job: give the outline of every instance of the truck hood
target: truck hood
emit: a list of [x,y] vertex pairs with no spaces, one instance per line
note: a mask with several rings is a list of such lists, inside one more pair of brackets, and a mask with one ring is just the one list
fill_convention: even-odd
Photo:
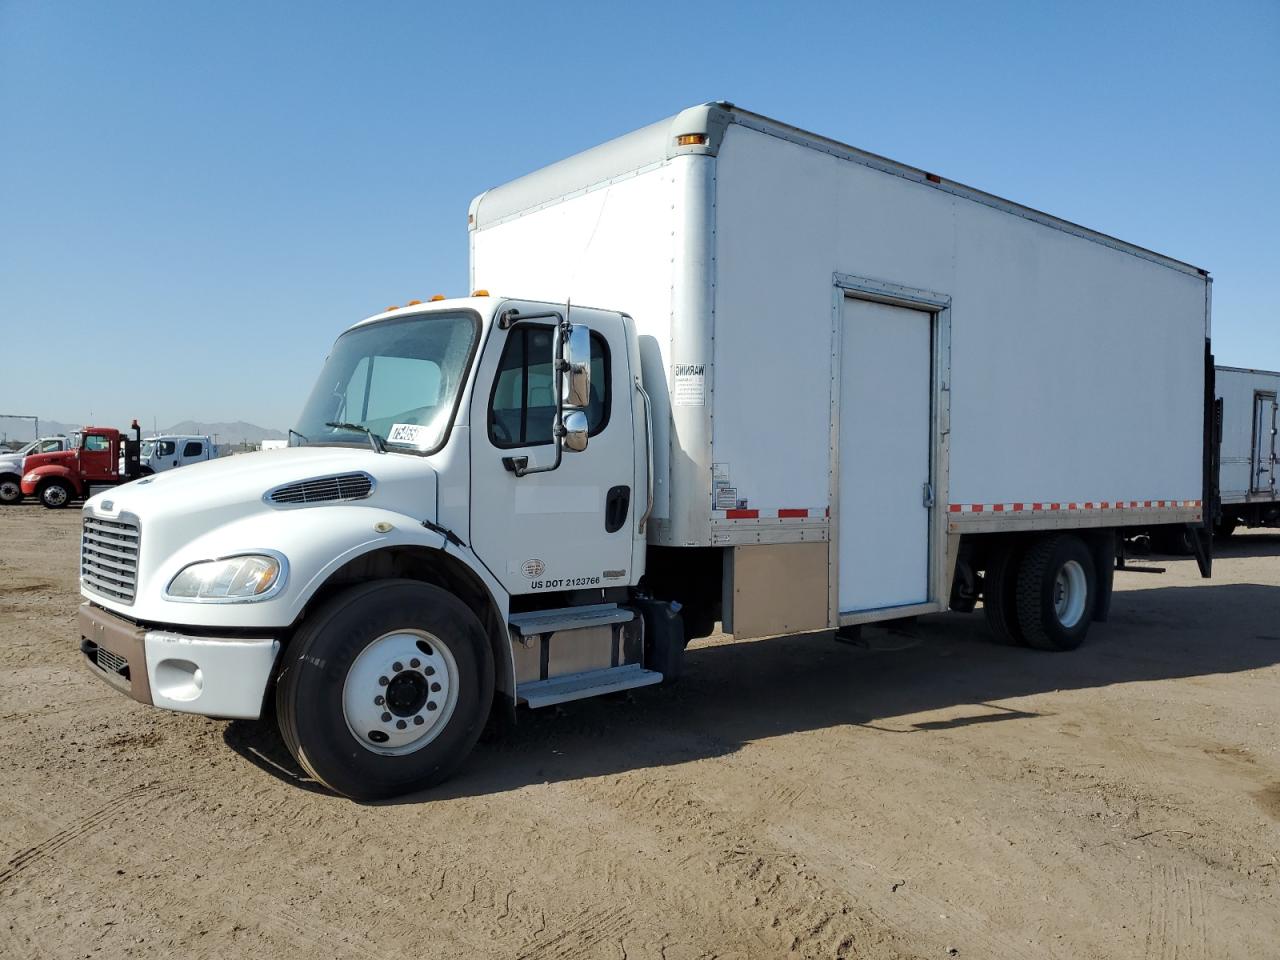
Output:
[[342,447],[296,447],[227,457],[191,465],[136,480],[93,496],[85,508],[103,517],[128,511],[149,526],[162,518],[193,531],[204,531],[255,512],[306,508],[305,504],[280,505],[265,499],[266,494],[280,486],[349,473],[365,473],[373,479],[372,493],[358,502],[408,514],[424,520],[435,516],[435,471],[422,458],[407,454],[385,453]]
[[28,473],[40,467],[45,466],[59,464],[65,465],[74,464],[78,455],[78,450],[70,450],[28,455],[20,466],[23,473]]

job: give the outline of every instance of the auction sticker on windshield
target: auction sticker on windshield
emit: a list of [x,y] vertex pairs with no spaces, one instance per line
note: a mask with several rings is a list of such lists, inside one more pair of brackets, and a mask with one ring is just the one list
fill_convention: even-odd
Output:
[[427,427],[416,424],[394,423],[388,435],[386,442],[419,445],[429,438],[426,434]]

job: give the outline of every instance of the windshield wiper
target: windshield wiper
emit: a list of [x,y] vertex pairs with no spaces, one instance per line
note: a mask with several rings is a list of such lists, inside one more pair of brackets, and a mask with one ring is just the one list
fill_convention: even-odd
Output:
[[302,440],[303,444],[309,443],[309,439],[305,436],[297,431],[289,427],[288,433],[290,437],[296,436]]
[[331,427],[341,429],[345,429],[365,434],[368,438],[373,449],[377,453],[384,453],[384,439],[363,425],[346,422],[326,422],[325,425]]

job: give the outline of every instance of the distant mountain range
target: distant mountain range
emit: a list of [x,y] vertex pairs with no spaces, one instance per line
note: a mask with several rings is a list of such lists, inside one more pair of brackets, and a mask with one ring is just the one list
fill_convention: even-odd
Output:
[[[265,439],[286,439],[287,433],[241,421],[208,423],[188,420],[160,430],[161,434],[216,436],[217,443],[238,445],[244,443],[255,447]],[[33,421],[0,416],[0,439],[7,435],[10,442],[32,440]],[[83,424],[41,419],[39,423],[40,436],[46,436],[70,433],[80,429]],[[143,437],[151,436],[153,431],[144,425]],[[128,424],[118,424],[122,428]]]

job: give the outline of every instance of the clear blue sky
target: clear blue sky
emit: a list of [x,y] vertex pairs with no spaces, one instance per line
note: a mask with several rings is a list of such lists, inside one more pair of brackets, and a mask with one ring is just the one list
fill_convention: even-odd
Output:
[[1280,369],[1280,314],[1273,292],[1280,273],[1280,13],[1279,2],[867,3],[306,3],[0,0],[0,412],[104,422],[242,419],[281,429],[291,424],[333,337],[352,322],[393,302],[467,290],[466,209],[474,193],[706,99],[725,99],[1207,267],[1215,277],[1214,338],[1219,362]]

